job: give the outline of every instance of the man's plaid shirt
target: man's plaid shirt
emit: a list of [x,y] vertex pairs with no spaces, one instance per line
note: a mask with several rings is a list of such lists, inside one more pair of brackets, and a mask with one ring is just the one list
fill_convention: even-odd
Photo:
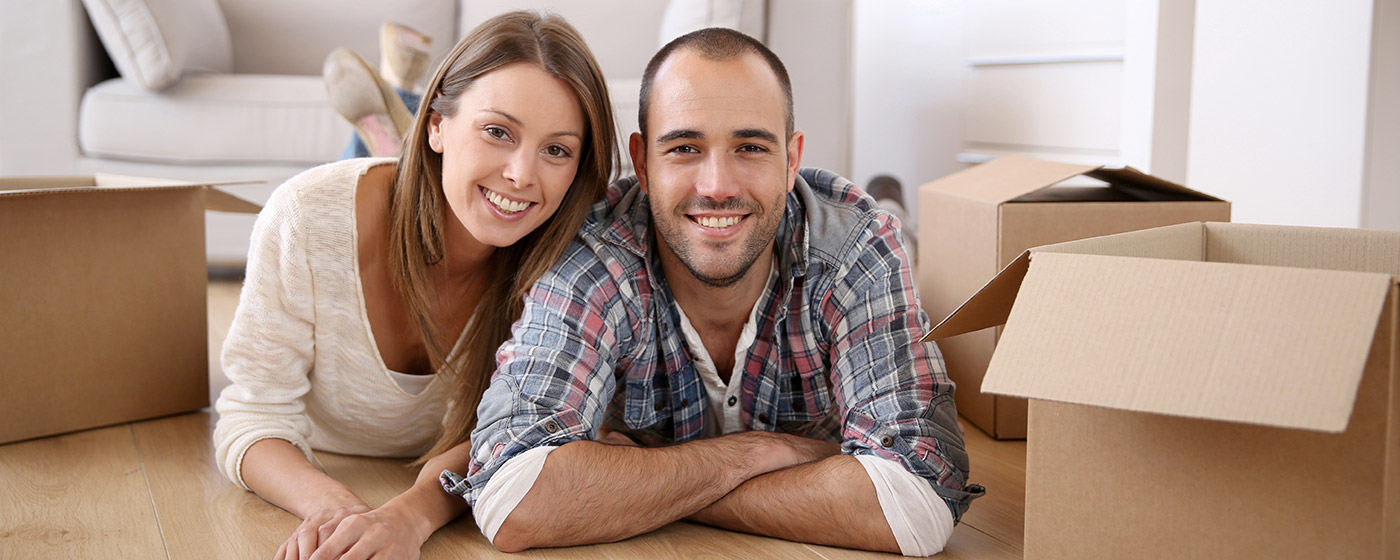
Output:
[[[785,432],[841,442],[844,454],[871,454],[891,460],[929,482],[958,518],[982,488],[965,488],[969,465],[953,399],[954,389],[935,344],[917,342],[929,324],[919,302],[897,222],[852,183],[826,170],[802,169],[790,194],[774,248],[780,281],[757,301],[757,338],[742,365],[740,419],[748,429]],[[497,353],[498,370],[480,404],[478,425],[471,438],[473,461],[465,478],[444,472],[444,487],[474,504],[488,480],[507,460],[531,448],[596,438],[604,424],[650,445],[683,442],[699,438],[706,415],[705,391],[679,328],[679,315],[654,251],[647,200],[633,177],[611,184],[606,200],[593,207],[576,241],[530,291],[512,337]]]

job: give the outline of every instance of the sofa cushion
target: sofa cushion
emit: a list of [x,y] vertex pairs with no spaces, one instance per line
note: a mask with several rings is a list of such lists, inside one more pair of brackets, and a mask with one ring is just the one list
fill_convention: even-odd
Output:
[[228,28],[217,0],[82,0],[98,35],[121,75],[140,88],[150,91],[158,91],[176,82],[187,70],[217,72],[226,72],[232,69],[232,51]]
[[86,91],[79,114],[79,142],[87,156],[126,160],[177,163],[317,164],[335,160],[353,133],[351,126],[331,109],[320,76],[288,76],[211,74],[189,76],[157,95],[146,92],[122,80],[108,80]]

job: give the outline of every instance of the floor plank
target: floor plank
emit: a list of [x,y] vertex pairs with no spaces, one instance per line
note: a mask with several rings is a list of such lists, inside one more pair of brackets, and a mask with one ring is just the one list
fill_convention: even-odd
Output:
[[[965,524],[956,527],[943,552],[934,557],[942,560],[1018,560],[1022,557],[1021,550]],[[815,545],[805,545],[810,549],[816,552],[825,560],[868,560],[902,558],[897,555],[844,549]]]
[[1023,547],[1024,530],[1025,472],[995,459],[984,459],[974,463],[973,481],[983,484],[987,489],[987,495],[974,501],[962,518],[962,524],[975,528],[1019,550]]
[[980,460],[991,459],[997,460],[1024,471],[1025,467],[1026,445],[1026,440],[995,440],[967,421],[961,419],[960,423],[964,429],[964,439],[968,452],[978,459],[972,466],[975,475]]
[[22,558],[166,558],[160,530],[130,426],[122,425],[0,446],[0,556]]
[[132,427],[151,485],[151,501],[155,504],[171,559],[218,559],[271,558],[281,544],[300,523],[296,517],[235,486],[221,475],[213,459],[212,435],[213,423],[210,413],[202,412],[135,423]]

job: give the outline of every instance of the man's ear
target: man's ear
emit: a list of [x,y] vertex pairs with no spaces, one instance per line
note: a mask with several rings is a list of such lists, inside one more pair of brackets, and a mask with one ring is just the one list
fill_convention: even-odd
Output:
[[443,153],[442,124],[443,116],[435,110],[431,110],[427,121],[428,137],[428,143],[431,149],[439,154]]
[[649,187],[646,180],[646,150],[645,141],[640,134],[633,132],[629,138],[629,153],[631,157],[633,169],[638,181],[640,188],[646,193]]
[[787,160],[788,191],[791,192],[794,187],[798,170],[801,164],[801,159],[804,148],[805,134],[799,130],[794,132],[788,141],[787,148],[788,162]]

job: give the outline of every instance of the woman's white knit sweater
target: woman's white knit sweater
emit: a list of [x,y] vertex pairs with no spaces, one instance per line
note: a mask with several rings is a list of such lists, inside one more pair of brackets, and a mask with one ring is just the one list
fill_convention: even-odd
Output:
[[246,489],[240,473],[243,455],[252,444],[264,438],[282,438],[294,444],[311,458],[311,448],[346,454],[409,457],[425,452],[439,432],[447,401],[443,383],[435,378],[417,396],[401,389],[382,360],[367,319],[359,274],[354,202],[358,180],[371,166],[394,163],[392,159],[353,159],[316,167],[290,179],[275,191],[257,220],[252,237],[246,277],[234,319],[222,351],[222,369],[232,383],[221,393],[216,405],[219,416],[214,436],[217,464],[228,478]]

